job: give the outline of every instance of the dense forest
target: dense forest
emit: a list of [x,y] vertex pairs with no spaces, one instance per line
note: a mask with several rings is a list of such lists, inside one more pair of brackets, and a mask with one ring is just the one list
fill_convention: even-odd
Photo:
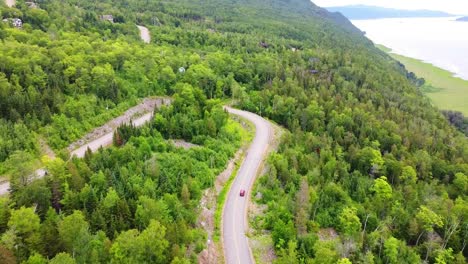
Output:
[[[269,170],[257,182],[255,201],[266,208],[263,214],[255,216],[251,226],[271,236],[278,263],[465,263],[468,256],[468,141],[419,90],[420,80],[378,49],[341,15],[327,12],[306,0],[104,0],[45,0],[36,2],[37,7],[18,0],[15,9],[0,5],[1,17],[7,21],[0,23],[0,175],[8,175],[12,186],[10,197],[0,198],[0,263],[197,263],[197,255],[205,245],[205,233],[196,224],[202,191],[210,186],[240,145],[240,125],[230,120],[222,108],[222,102],[229,99],[239,107],[271,119],[286,129],[278,149],[268,160]],[[174,98],[172,105],[157,111],[149,124],[141,128],[122,126],[114,133],[114,147],[87,154],[84,159],[68,158],[66,146],[147,96],[168,95]],[[45,140],[60,155],[55,159],[41,158],[40,139]],[[48,168],[47,178],[30,182],[28,177],[41,163]],[[148,26],[153,42],[147,45],[140,41],[136,24]],[[166,139],[185,139],[199,146],[186,150],[177,148]],[[453,113],[445,113],[450,122],[466,128],[466,121]],[[11,20],[19,17],[23,22],[22,28],[13,27]],[[102,18],[112,14],[113,22]]]

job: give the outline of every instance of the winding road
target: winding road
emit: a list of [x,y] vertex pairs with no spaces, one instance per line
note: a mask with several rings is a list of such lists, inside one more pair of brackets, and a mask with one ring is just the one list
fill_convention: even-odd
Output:
[[[142,103],[138,105],[127,110],[123,115],[112,120],[102,127],[101,128],[105,127],[107,129],[100,129],[98,130],[110,131],[102,134],[93,140],[92,140],[87,143],[82,145],[77,148],[70,148],[70,157],[75,156],[79,158],[83,158],[88,148],[93,152],[97,151],[100,147],[105,147],[111,145],[113,141],[114,132],[116,128],[123,124],[131,122],[135,127],[139,127],[150,121],[153,116],[153,112],[155,108],[159,108],[164,105],[168,105],[172,102],[170,98],[160,98],[150,99],[146,98]],[[144,112],[143,115],[133,120],[133,116],[138,113],[141,113]],[[112,123],[112,126],[107,124]],[[75,144],[70,145],[74,146]]]
[[[113,139],[114,131],[113,131],[104,135],[99,138],[88,143],[71,152],[70,155],[71,157],[75,156],[79,158],[85,157],[84,156],[88,148],[93,152],[97,151],[100,147],[103,147],[111,145],[113,143]],[[132,123],[135,127],[139,127],[141,126],[150,120],[152,119],[153,113],[148,113],[132,121]]]
[[[253,185],[260,168],[266,156],[269,145],[274,133],[272,124],[258,115],[248,112],[235,109],[228,107],[224,108],[230,113],[242,117],[254,123],[256,128],[255,137],[247,152],[246,156],[229,191],[223,210],[222,225],[222,236],[225,260],[227,264],[246,264],[255,262],[253,258],[246,233],[248,228],[247,214],[249,201]],[[83,157],[88,147],[94,152],[102,146],[106,146],[112,144],[113,132],[110,132],[70,152],[71,156]],[[137,25],[140,32],[140,37],[144,43],[151,43],[151,37],[148,28]],[[148,113],[133,121],[134,126],[141,126],[152,118],[152,113]],[[0,183],[0,195],[8,194],[10,186],[9,182]],[[42,178],[47,174],[43,168],[36,170],[34,178]],[[15,6],[15,0],[5,0],[6,5],[10,7]],[[246,191],[245,196],[241,197],[239,193],[242,188]]]
[[140,36],[143,42],[149,44],[151,41],[151,37],[148,28],[147,28],[143,26],[137,25],[138,28],[140,32]]
[[[105,147],[111,145],[113,140],[113,135],[116,128],[122,124],[128,123],[130,120],[135,127],[140,127],[152,119],[153,113],[154,108],[158,108],[163,105],[167,105],[171,103],[171,99],[167,98],[158,98],[154,99],[145,99],[141,104],[131,108],[128,110],[121,116],[113,120],[108,121],[114,123],[115,128],[111,131],[102,135],[91,141],[81,146],[70,152],[70,157],[76,156],[76,157],[80,158],[84,157],[85,153],[88,148],[93,152],[97,151],[101,147]],[[47,174],[45,168],[39,168],[30,176],[30,180],[39,179],[43,177]],[[152,109],[148,112],[139,117],[134,120],[131,119],[130,113],[138,113],[141,108],[145,109],[145,107],[148,107],[148,102]],[[4,182],[0,184],[0,196],[4,195],[9,193],[10,186],[10,182]]]
[[[242,164],[227,196],[223,211],[222,224],[222,236],[225,260],[227,264],[246,264],[255,262],[253,258],[246,233],[248,229],[248,224],[247,215],[250,196],[253,185],[262,163],[266,156],[268,148],[273,137],[274,133],[272,124],[258,115],[248,112],[235,109],[228,107],[224,107],[229,113],[240,116],[254,123],[256,130],[255,137],[248,150],[245,158]],[[245,190],[245,196],[241,198],[240,193],[241,188]]]

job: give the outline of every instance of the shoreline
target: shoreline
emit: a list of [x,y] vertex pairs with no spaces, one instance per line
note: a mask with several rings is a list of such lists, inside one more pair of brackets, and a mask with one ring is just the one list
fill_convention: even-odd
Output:
[[442,110],[453,110],[462,112],[466,116],[468,116],[468,80],[461,78],[458,74],[425,61],[399,54],[395,51],[389,48],[379,44],[375,44],[376,47],[385,52],[390,56],[404,65],[408,71],[413,72],[419,77],[426,79],[426,84],[421,88],[422,92],[432,100],[435,106]]
[[351,21],[355,26],[366,33],[366,37],[373,42],[391,47],[393,53],[407,57],[418,59],[442,69],[445,69],[454,73],[454,76],[468,81],[468,66],[466,58],[468,43],[468,38],[462,36],[468,35],[468,28],[464,23],[455,21],[462,16],[455,15],[450,17],[404,18],[387,18],[377,19],[355,20]]
[[409,55],[404,54],[404,52],[399,52],[398,50],[388,49],[391,50],[387,52],[390,56],[394,55],[399,57],[403,57],[409,59],[415,60],[421,63],[430,65],[435,68],[437,68],[451,74],[451,77],[460,79],[464,81],[468,81],[468,76],[464,77],[462,76],[460,72],[457,72],[437,64],[437,63],[432,62],[424,59],[420,59]]

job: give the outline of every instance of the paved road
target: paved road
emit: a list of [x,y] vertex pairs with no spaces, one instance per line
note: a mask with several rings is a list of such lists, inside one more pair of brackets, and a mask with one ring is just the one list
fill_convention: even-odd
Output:
[[[155,108],[159,108],[164,105],[168,105],[172,102],[170,98],[145,98],[143,102],[127,110],[125,113],[118,117],[111,120],[104,125],[96,129],[84,137],[88,140],[82,139],[72,144],[68,147],[71,157],[76,156],[82,158],[89,147],[93,153],[99,149],[99,148],[111,145],[113,141],[113,134],[117,127],[121,126],[122,124],[129,123],[132,119],[132,124],[136,127],[142,126],[152,118],[152,115]],[[144,114],[133,121],[132,117],[138,114]],[[88,141],[88,143],[84,142]]]
[[[85,151],[89,148],[94,152],[101,147],[105,147],[111,145],[113,141],[113,135],[114,131],[112,131],[103,135],[96,139],[89,142],[70,152],[70,157],[75,156],[79,158],[84,157]],[[132,122],[135,127],[139,127],[150,121],[154,113],[151,111],[132,121]],[[163,98],[159,99],[154,99],[154,105],[151,106],[158,108],[162,105],[166,105],[171,103],[171,99],[167,98]],[[45,176],[46,172],[44,168],[41,168],[35,171],[34,176],[31,176],[31,180],[39,179]],[[10,186],[9,182],[0,183],[0,196],[8,193]],[[118,119],[119,125],[123,123],[127,123],[123,117],[122,119]]]
[[147,27],[137,25],[137,26],[140,31],[140,36],[144,43],[149,43],[151,42],[151,38],[148,28],[145,28]]
[[[37,179],[39,179],[45,176],[46,174],[46,170],[43,168],[39,168],[41,169],[37,169],[34,174],[36,176],[32,177],[31,177],[30,181]],[[0,183],[0,196],[8,193],[10,188],[10,183],[8,182],[2,182],[4,183]]]
[[[101,147],[105,147],[111,145],[113,141],[113,132],[110,132],[86,144],[71,152],[70,154],[71,158],[73,156],[80,158],[84,157],[86,151],[89,147],[93,153]],[[147,122],[153,117],[152,113],[148,113],[138,118],[132,122],[134,126],[138,127],[143,125]],[[0,183],[0,196],[8,193],[10,188],[9,182]],[[31,176],[32,180],[41,178],[45,176],[46,172],[44,168],[39,168],[41,169],[36,170],[34,174],[36,176]]]
[[[70,155],[71,157],[75,156],[79,158],[80,158],[84,157],[85,153],[88,148],[93,152],[97,151],[100,147],[105,147],[111,145],[113,142],[113,138],[114,130],[76,149],[71,152]],[[150,120],[152,119],[153,113],[148,113],[132,121],[132,123],[135,127],[139,127],[143,125]]]
[[[254,263],[248,241],[248,239],[245,234],[248,228],[247,215],[248,204],[251,193],[251,190],[261,164],[267,153],[267,149],[273,136],[273,127],[268,121],[255,114],[227,107],[226,108],[229,112],[247,119],[255,124],[256,130],[255,137],[240,168],[228,194],[224,208],[222,222],[224,251],[226,264],[243,264]],[[239,193],[241,189],[246,189],[245,197],[240,197]]]
[[5,0],[5,2],[8,7],[12,7],[15,6],[16,3],[15,2],[17,1],[13,0]]

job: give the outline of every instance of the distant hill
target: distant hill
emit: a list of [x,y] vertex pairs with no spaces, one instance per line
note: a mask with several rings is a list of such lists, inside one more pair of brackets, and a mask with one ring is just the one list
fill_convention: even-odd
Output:
[[441,17],[454,16],[451,14],[439,11],[423,10],[404,10],[362,5],[349,5],[351,6],[332,7],[328,7],[327,10],[334,12],[339,12],[349,19],[368,19],[391,18],[396,18],[419,17]]
[[[387,54],[379,50],[341,13],[328,11],[315,5],[309,0],[41,0],[39,9],[30,8],[21,0],[14,11],[0,4],[0,14],[8,19],[19,17],[23,20],[23,31],[0,21],[0,179],[11,180],[10,195],[0,197],[0,263],[177,263],[208,262],[220,246],[218,239],[207,240],[208,232],[197,219],[218,224],[222,217],[215,220],[202,206],[215,180],[248,135],[243,132],[243,121],[231,120],[221,107],[225,102],[270,119],[280,126],[283,136],[276,142],[278,147],[265,164],[269,166],[256,181],[253,201],[257,210],[248,215],[256,220],[250,240],[256,244],[268,242],[260,251],[261,255],[278,255],[277,263],[335,263],[366,262],[419,263],[425,260],[466,264],[468,223],[468,138],[455,129],[465,130],[465,116],[450,111],[444,116],[424,93],[423,80]],[[172,106],[159,109],[146,127],[120,126],[112,136],[112,146],[81,158],[68,158],[67,146],[146,98],[160,95],[173,97]],[[48,177],[34,181],[30,176],[41,163],[45,141],[57,152],[58,158],[47,160]],[[188,151],[169,143],[171,139],[183,139],[198,146]],[[144,44],[135,23],[150,30],[151,43]]]
[[459,18],[455,21],[465,22],[468,22],[468,16],[463,17]]

